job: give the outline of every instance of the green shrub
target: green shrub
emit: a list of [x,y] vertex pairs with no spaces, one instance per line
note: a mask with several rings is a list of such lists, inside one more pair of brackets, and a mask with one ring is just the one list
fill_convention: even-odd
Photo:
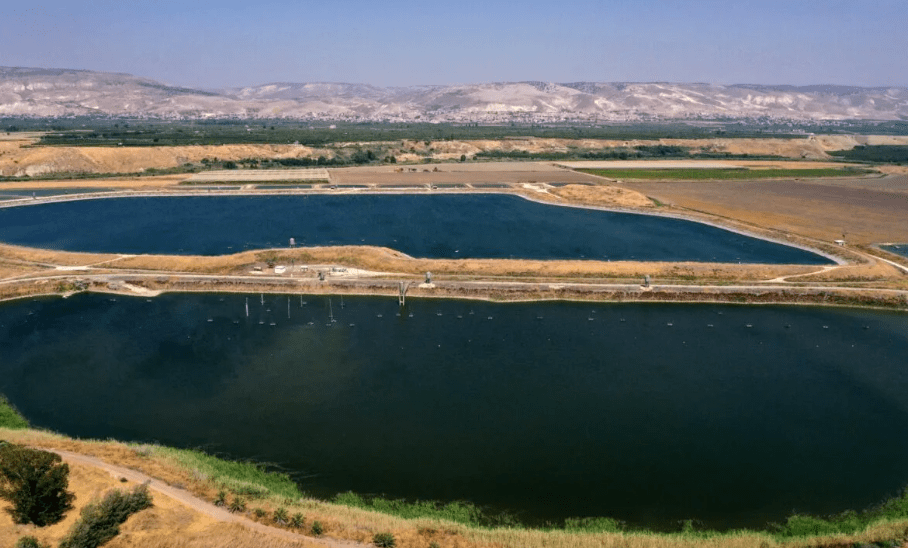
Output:
[[396,540],[393,534],[388,532],[382,532],[376,533],[373,537],[373,544],[379,548],[394,548],[396,545]]
[[273,521],[278,524],[282,525],[287,524],[288,520],[288,514],[286,508],[280,507],[274,511],[273,516]]
[[254,516],[257,518],[264,518],[267,513],[264,509],[260,508],[255,508],[253,511]]
[[235,496],[232,502],[229,504],[228,509],[230,512],[237,513],[244,512],[246,509],[246,504],[244,500],[239,496]]
[[119,525],[125,522],[130,515],[152,506],[152,498],[149,492],[147,484],[142,484],[129,491],[121,490],[115,490],[108,493],[99,501],[90,503],[82,510],[80,517],[60,543],[60,548],[95,548],[109,541],[119,533]]
[[569,518],[565,519],[564,530],[571,532],[585,532],[594,533],[619,532],[624,530],[624,524],[616,519],[603,517],[588,517],[584,518]]
[[799,515],[793,515],[788,518],[779,532],[784,536],[822,536],[835,534],[840,532],[836,524],[828,520],[811,516]]
[[0,481],[0,497],[12,503],[12,507],[7,510],[12,516],[15,523],[23,524],[32,523],[38,526],[43,526],[55,523],[62,519],[66,511],[72,508],[73,494],[67,491],[69,468],[57,454],[0,441]]
[[314,536],[320,536],[324,531],[324,529],[320,521],[315,521],[313,522],[311,527],[311,531]]
[[18,539],[15,545],[15,548],[49,548],[49,544],[41,543],[37,538],[30,536],[26,536]]
[[297,512],[291,517],[290,522],[291,527],[298,529],[303,528],[305,519],[302,513]]
[[225,490],[220,490],[217,494],[214,503],[216,506],[223,507],[227,505],[227,494]]

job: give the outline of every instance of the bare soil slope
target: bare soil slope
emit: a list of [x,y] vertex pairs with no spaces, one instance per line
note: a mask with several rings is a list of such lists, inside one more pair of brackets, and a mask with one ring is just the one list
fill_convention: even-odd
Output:
[[801,181],[649,182],[627,182],[626,187],[643,193],[662,202],[770,228],[829,241],[842,238],[851,243],[896,242],[908,241],[908,199],[904,191],[899,190],[903,185],[900,179],[857,179],[838,181]]
[[31,141],[2,141],[0,145],[0,176],[39,176],[45,174],[64,172],[109,173],[138,173],[153,167],[159,169],[176,167],[186,163],[200,162],[204,158],[226,160],[239,160],[245,158],[298,158],[325,155],[330,156],[331,152],[297,145],[236,145],[114,148],[110,147],[53,147],[31,146]]

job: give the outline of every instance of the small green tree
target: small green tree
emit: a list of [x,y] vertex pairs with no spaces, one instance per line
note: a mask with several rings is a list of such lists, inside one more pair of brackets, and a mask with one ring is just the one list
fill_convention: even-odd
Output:
[[39,527],[55,523],[61,520],[66,511],[72,508],[73,494],[67,491],[69,468],[58,454],[0,441],[0,496],[14,505],[6,511],[12,515],[14,522],[21,524],[33,523]]

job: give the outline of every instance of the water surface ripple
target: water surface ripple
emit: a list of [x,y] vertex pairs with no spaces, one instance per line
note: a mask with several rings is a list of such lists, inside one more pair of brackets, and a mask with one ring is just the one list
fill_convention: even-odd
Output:
[[71,251],[126,253],[220,255],[244,250],[286,246],[292,236],[302,246],[349,245],[385,246],[419,258],[502,258],[728,262],[782,264],[832,264],[829,259],[804,250],[743,235],[704,224],[672,218],[547,205],[508,195],[364,195],[162,197],[97,199],[0,209],[0,242]]
[[559,520],[569,516],[610,516],[645,525],[676,526],[679,519],[695,518],[712,527],[760,526],[796,511],[822,514],[871,506],[908,484],[908,334],[905,313],[783,306],[741,307],[726,305],[543,303],[506,304],[411,299],[402,311],[393,298],[255,295],[248,297],[240,295],[166,295],[151,300],[83,294],[66,299],[41,299],[0,305],[0,389],[35,425],[77,436],[159,442],[270,462],[293,472],[307,492],[326,497],[345,490],[413,499],[468,500],[497,509],[511,509],[527,521]]

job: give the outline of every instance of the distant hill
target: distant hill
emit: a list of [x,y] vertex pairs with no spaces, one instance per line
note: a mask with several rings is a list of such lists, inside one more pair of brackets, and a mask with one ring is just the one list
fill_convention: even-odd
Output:
[[521,82],[384,88],[362,84],[330,83],[273,83],[258,86],[209,91],[178,87],[131,75],[80,70],[0,67],[0,116],[54,117],[84,115],[173,118],[284,118],[322,120],[422,122],[537,123],[563,121],[627,121],[648,120],[764,118],[798,120],[908,120],[908,88],[869,88],[829,85],[794,86],[690,84],[666,83]]

